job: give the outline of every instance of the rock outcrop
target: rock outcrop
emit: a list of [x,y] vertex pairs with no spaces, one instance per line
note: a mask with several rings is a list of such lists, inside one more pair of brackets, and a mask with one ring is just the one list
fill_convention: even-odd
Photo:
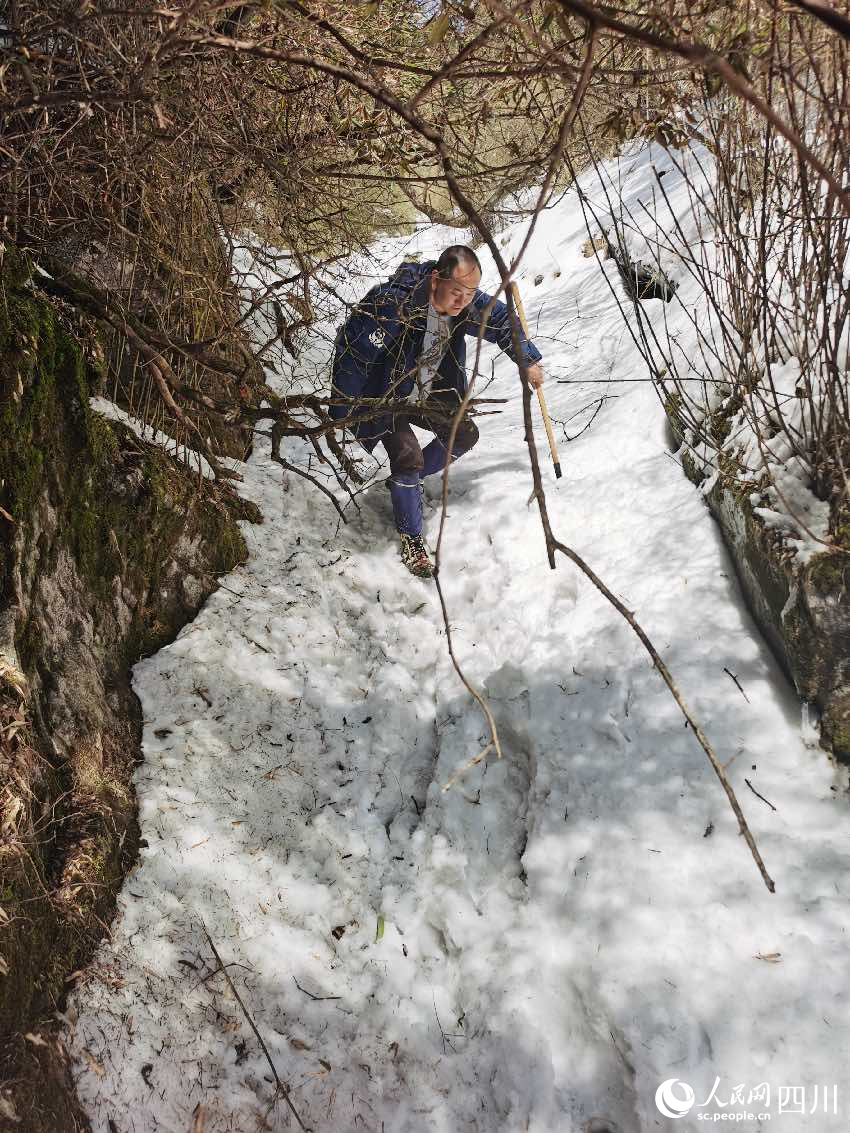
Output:
[[[850,539],[846,548],[838,537],[833,548],[801,559],[781,529],[767,525],[753,503],[753,483],[739,483],[734,476],[734,461],[729,462],[730,472],[716,471],[709,480],[709,469],[702,466],[697,450],[687,446],[687,430],[677,412],[677,399],[671,396],[665,404],[676,445],[681,447],[684,471],[695,484],[704,486],[704,496],[723,533],[750,610],[801,699],[815,706],[820,717],[821,745],[843,762],[850,762]],[[711,433],[711,421],[703,425]]]
[[100,379],[101,349],[96,332],[69,309],[47,301],[33,289],[25,261],[6,248],[0,283],[0,782],[0,1111],[19,1131],[59,1132],[87,1127],[73,1101],[58,1030],[51,1021],[74,974],[107,929],[117,889],[138,848],[131,772],[140,755],[141,711],[130,686],[130,667],[139,657],[164,645],[199,609],[221,575],[247,555],[237,520],[259,519],[256,510],[185,471],[126,428],[93,413],[88,402]]

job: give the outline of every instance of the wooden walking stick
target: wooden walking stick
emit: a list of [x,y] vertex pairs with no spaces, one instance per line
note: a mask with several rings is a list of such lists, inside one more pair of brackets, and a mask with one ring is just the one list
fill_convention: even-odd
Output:
[[[537,386],[536,391],[545,427],[553,463],[556,478],[561,478],[562,473],[551,423],[543,393],[541,388]],[[510,282],[514,302],[523,332],[528,340],[530,336],[524,310],[516,282]]]

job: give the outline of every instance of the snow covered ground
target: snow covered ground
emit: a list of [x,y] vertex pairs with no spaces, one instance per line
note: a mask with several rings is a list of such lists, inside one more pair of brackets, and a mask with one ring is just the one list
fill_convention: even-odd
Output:
[[[550,571],[530,490],[515,367],[499,357],[488,395],[510,399],[500,415],[482,418],[480,446],[453,467],[442,573],[456,649],[468,675],[490,695],[506,756],[473,769],[447,793],[441,786],[486,740],[486,723],[451,669],[435,590],[400,567],[385,490],[377,483],[342,526],[328,500],[270,462],[265,439],[245,469],[245,493],[261,505],[266,523],[245,529],[251,553],[173,644],[135,668],[135,686],[143,704],[145,761],[136,777],[144,849],[122,892],[114,928],[68,1010],[80,1094],[97,1133],[242,1133],[298,1127],[274,1086],[269,1066],[205,940],[203,921],[258,1028],[304,1126],[321,1133],[643,1133],[733,1122],[743,1130],[832,1133],[850,1126],[847,782],[801,725],[801,709],[747,614],[715,525],[668,448],[664,419],[598,265],[580,254],[586,233],[574,193],[543,217],[523,270],[525,307],[546,367],[549,408],[574,436],[598,409],[590,427],[561,448],[562,481],[543,463],[553,524],[635,612],[668,664],[724,761],[778,891],[767,893],[707,761],[632,631],[567,561]],[[623,192],[634,206],[664,154],[641,151],[624,168]],[[384,244],[387,262],[403,257],[406,243]],[[503,234],[508,253],[520,245],[521,227]],[[284,455],[300,462],[305,450],[290,441]],[[440,513],[429,503],[428,530],[433,537]],[[686,207],[669,176],[670,200]]]

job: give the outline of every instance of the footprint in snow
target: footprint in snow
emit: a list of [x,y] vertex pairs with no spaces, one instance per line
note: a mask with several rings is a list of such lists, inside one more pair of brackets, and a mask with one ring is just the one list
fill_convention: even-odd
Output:
[[523,879],[522,858],[527,839],[526,819],[530,786],[534,773],[534,754],[530,731],[530,694],[523,670],[507,662],[489,676],[484,685],[499,734],[503,757],[500,761],[492,755],[460,777],[446,793],[440,789],[482,745],[480,712],[476,705],[466,703],[460,713],[449,717],[438,735],[439,757],[428,803],[429,827],[432,835],[441,835],[465,860],[463,883],[475,899],[510,879]]

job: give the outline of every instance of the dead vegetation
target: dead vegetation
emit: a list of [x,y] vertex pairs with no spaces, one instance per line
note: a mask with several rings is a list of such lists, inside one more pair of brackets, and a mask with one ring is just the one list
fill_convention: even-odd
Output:
[[[661,173],[642,209],[630,210],[618,202],[615,182],[599,171],[608,211],[589,210],[589,221],[616,250],[637,243],[659,275],[672,265],[686,284],[688,315],[698,335],[699,355],[683,354],[675,340],[653,326],[636,299],[631,312],[637,342],[680,439],[687,442],[688,469],[699,480],[718,474],[733,490],[759,494],[763,505],[789,517],[788,533],[817,542],[823,551],[850,549],[846,535],[850,425],[847,379],[850,368],[850,294],[847,283],[850,225],[846,178],[850,148],[850,114],[847,97],[850,69],[847,42],[806,15],[777,8],[748,7],[740,21],[735,66],[754,94],[743,108],[733,90],[708,82],[681,101],[677,113],[692,147],[670,155],[690,194],[694,233],[665,224],[669,196]],[[829,504],[829,531],[816,530],[783,480],[792,473],[813,497]]]

